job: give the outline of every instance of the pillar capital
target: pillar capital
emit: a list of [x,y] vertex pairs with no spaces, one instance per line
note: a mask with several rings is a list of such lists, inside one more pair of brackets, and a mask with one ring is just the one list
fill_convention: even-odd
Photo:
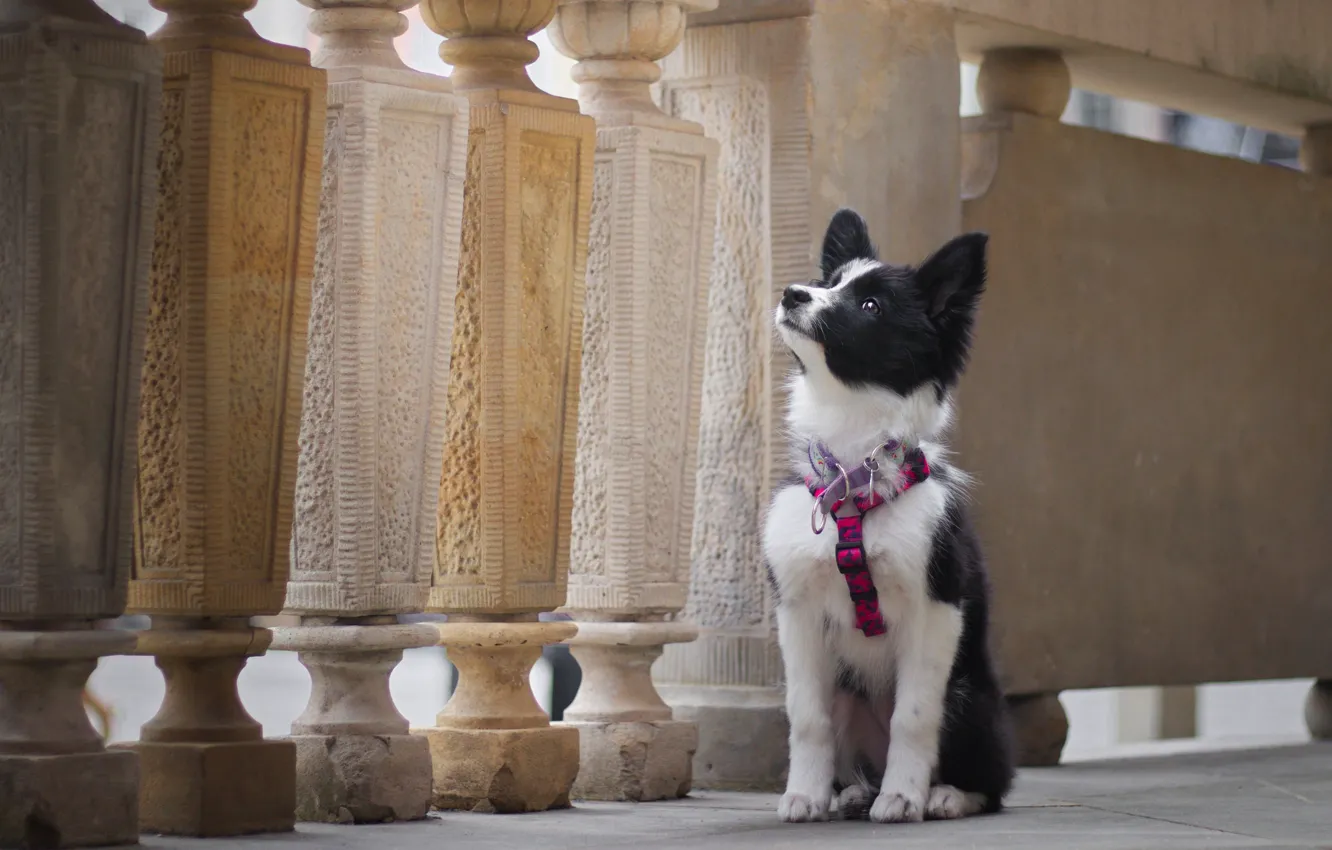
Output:
[[422,19],[431,29],[446,38],[440,49],[440,57],[453,67],[452,80],[457,91],[486,89],[538,91],[525,69],[539,57],[539,47],[528,39],[549,24],[555,13],[557,0],[421,0]]
[[687,13],[706,11],[717,8],[718,0],[561,0],[556,16],[548,32],[552,44],[564,55],[579,60],[572,70],[572,77],[579,85],[582,109],[602,123],[610,116],[622,113],[661,119],[666,117],[652,99],[649,87],[660,79],[661,71],[657,63],[671,53],[681,42],[685,33]]
[[406,68],[394,46],[393,39],[408,31],[408,21],[403,12],[415,6],[419,0],[299,0],[302,4],[314,10],[307,25],[311,32],[321,37],[321,44],[312,56],[312,65],[330,70],[343,67],[363,68],[369,66],[402,70]]

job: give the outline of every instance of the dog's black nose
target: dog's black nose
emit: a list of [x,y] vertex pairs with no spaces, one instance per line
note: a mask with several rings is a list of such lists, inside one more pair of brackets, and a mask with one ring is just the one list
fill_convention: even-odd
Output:
[[789,310],[794,308],[799,304],[811,302],[812,296],[808,290],[798,285],[790,285],[784,291],[781,303],[783,307]]

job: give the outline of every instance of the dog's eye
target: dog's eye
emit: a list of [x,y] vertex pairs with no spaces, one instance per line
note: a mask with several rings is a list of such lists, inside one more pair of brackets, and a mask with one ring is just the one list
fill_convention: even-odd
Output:
[[861,309],[873,315],[878,315],[882,312],[879,303],[873,298],[862,301]]

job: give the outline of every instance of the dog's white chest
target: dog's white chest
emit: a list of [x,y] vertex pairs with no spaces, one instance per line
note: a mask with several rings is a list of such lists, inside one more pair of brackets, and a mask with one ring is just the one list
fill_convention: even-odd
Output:
[[[781,594],[782,604],[809,613],[819,612],[833,622],[835,634],[854,629],[854,611],[847,586],[836,565],[835,555],[838,538],[835,524],[830,521],[820,535],[811,529],[812,496],[801,486],[792,486],[777,493],[772,503],[765,527],[764,552]],[[880,608],[890,628],[924,604],[927,598],[928,568],[935,528],[946,509],[945,487],[929,479],[893,500],[870,510],[863,519],[863,538],[869,568],[878,592]]]

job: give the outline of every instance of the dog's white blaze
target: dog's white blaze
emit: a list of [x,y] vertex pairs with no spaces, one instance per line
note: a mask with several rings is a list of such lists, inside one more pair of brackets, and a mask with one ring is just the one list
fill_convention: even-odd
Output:
[[841,275],[833,289],[840,289],[857,278],[874,269],[881,267],[882,263],[874,260],[864,259],[857,259],[849,262],[840,269]]

